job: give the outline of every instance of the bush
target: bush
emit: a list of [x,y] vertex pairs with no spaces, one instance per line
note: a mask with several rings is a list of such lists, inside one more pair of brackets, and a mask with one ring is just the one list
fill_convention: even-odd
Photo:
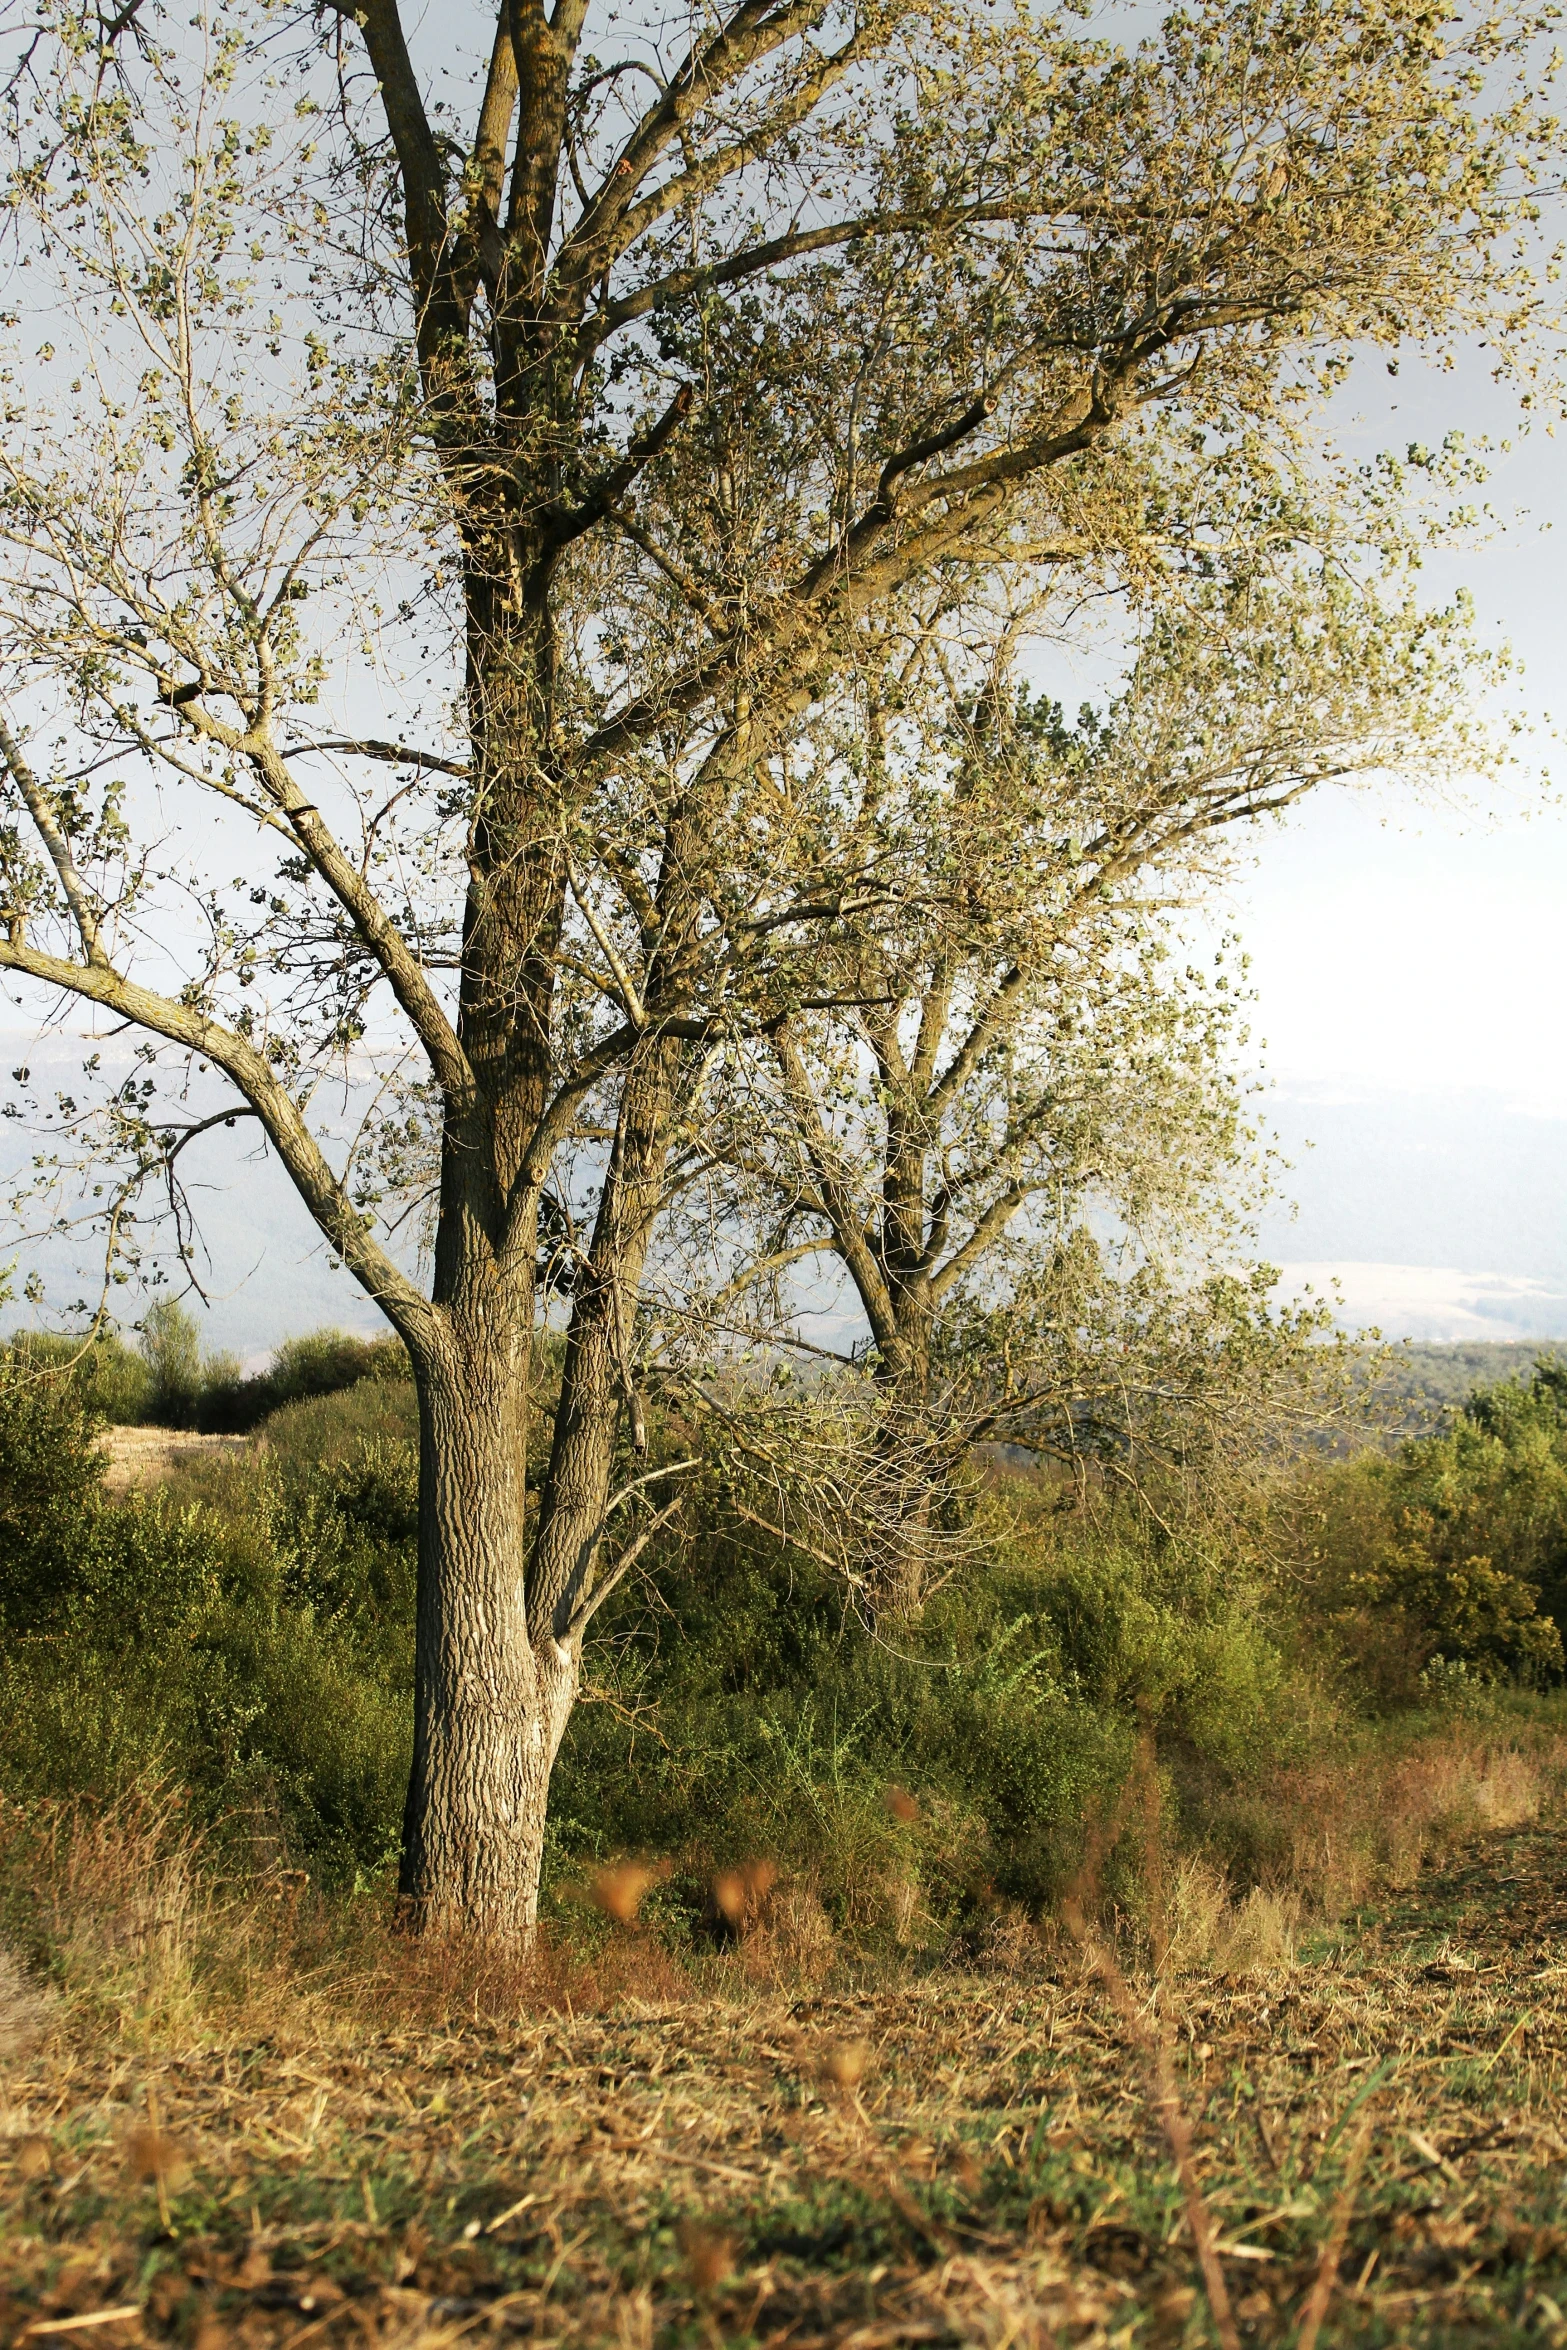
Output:
[[[1195,1806],[1206,1778],[1257,1777],[1294,1754],[1322,1708],[1258,1618],[1260,1577],[1240,1561],[1170,1539],[1130,1514],[1071,1515],[1035,1506],[1037,1479],[983,1503],[973,1558],[895,1645],[876,1639],[848,1612],[826,1571],[754,1532],[707,1532],[675,1570],[613,1602],[557,1767],[551,1874],[568,1884],[583,1852],[686,1849],[693,1886],[704,1857],[769,1853],[808,1873],[839,1927],[901,1913],[906,1935],[970,1931],[1004,1901],[1046,1905],[1080,1864],[1084,1822],[1112,1807],[1142,1722],[1153,1719]],[[917,1820],[889,1808],[889,1787],[913,1794]]]
[[[1175,1833],[1221,1859],[1235,1885],[1299,1877],[1300,1857],[1278,1828],[1280,1789],[1324,1786],[1377,1731],[1364,1716],[1403,1704],[1422,1722],[1511,1700],[1503,1684],[1559,1669],[1558,1628],[1541,1604],[1560,1575],[1563,1397],[1542,1382],[1475,1401],[1454,1428],[1383,1457],[1309,1467],[1259,1496],[1252,1525],[1059,1488],[1033,1471],[975,1479],[964,1562],[895,1644],[868,1632],[825,1567],[710,1501],[682,1546],[672,1536],[603,1611],[557,1768],[546,1884],[561,1901],[589,1864],[637,1849],[671,1856],[676,1871],[655,1902],[672,1932],[697,1933],[712,1864],[774,1858],[851,1938],[931,1945],[985,1933],[999,1906],[1047,1907],[1081,1864],[1085,1826],[1112,1817],[1142,1727],[1156,1731]],[[153,1774],[182,1789],[195,1819],[257,1861],[289,1860],[336,1884],[384,1870],[395,1852],[410,1745],[418,1417],[399,1351],[326,1336],[280,1352],[274,1375],[301,1392],[272,1412],[252,1453],[198,1456],[157,1492],[108,1501],[77,1369],[50,1376],[18,1345],[0,1360],[0,1782],[14,1796],[107,1796]],[[1368,1813],[1349,1841],[1363,1856],[1377,1849]]]
[[198,1324],[181,1301],[164,1298],[148,1309],[135,1350],[116,1332],[104,1328],[85,1339],[40,1333],[19,1333],[2,1350],[20,1366],[68,1382],[81,1408],[107,1424],[149,1424],[209,1433],[248,1433],[290,1403],[345,1392],[366,1379],[393,1385],[411,1382],[407,1352],[397,1337],[363,1338],[329,1328],[282,1343],[264,1372],[245,1377],[232,1354],[203,1351]]
[[46,1376],[14,1350],[0,1358],[0,1624],[10,1633],[58,1631],[65,1621],[90,1554],[100,1510],[104,1461],[95,1444],[96,1423],[72,1385]]
[[368,1339],[329,1329],[284,1342],[276,1351],[267,1370],[250,1378],[207,1376],[196,1409],[196,1424],[206,1433],[241,1433],[250,1431],[288,1404],[342,1392],[365,1380],[405,1383],[410,1379],[409,1358],[400,1340],[392,1336]]
[[[155,1424],[178,1428],[195,1427],[206,1380],[212,1373],[204,1370],[199,1330],[191,1314],[177,1299],[165,1299],[152,1304],[143,1320],[140,1343],[150,1380],[145,1417]],[[214,1371],[219,1384],[238,1378],[238,1366],[228,1357],[220,1357]]]
[[2,1358],[31,1373],[47,1374],[52,1381],[67,1380],[79,1406],[94,1419],[109,1424],[139,1424],[148,1418],[153,1382],[145,1359],[112,1330],[102,1327],[86,1339],[36,1332],[17,1333],[5,1346]]
[[[0,1774],[7,1792],[32,1796],[111,1795],[152,1774],[183,1786],[200,1819],[241,1824],[246,1840],[340,1880],[383,1867],[395,1845],[410,1748],[416,1456],[410,1443],[345,1431],[336,1457],[311,1465],[289,1452],[218,1466],[206,1498],[175,1487],[113,1503],[102,1495],[102,1462],[71,1380],[30,1378],[11,1364],[0,1382],[0,1522],[12,1536],[0,1554],[0,1609],[9,1634],[0,1663]],[[347,1397],[291,1407],[320,1416]]]
[[1384,1704],[1417,1701],[1421,1675],[1437,1655],[1487,1678],[1540,1683],[1561,1676],[1567,1609],[1567,1365],[1539,1364],[1530,1382],[1510,1381],[1474,1393],[1449,1427],[1435,1436],[1404,1441],[1390,1456],[1367,1454],[1326,1468],[1307,1484],[1297,1533],[1313,1605],[1334,1633],[1349,1669],[1370,1683]]

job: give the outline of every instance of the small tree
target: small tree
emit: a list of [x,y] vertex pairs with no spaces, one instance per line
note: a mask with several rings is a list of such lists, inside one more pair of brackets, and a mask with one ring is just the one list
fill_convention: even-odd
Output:
[[1180,609],[1153,613],[1114,704],[1075,721],[1016,681],[1017,616],[983,662],[930,658],[939,612],[909,658],[868,681],[863,718],[845,743],[826,745],[796,788],[826,864],[874,864],[882,888],[812,941],[797,993],[729,1089],[734,1123],[702,1138],[705,1156],[730,1166],[766,1240],[738,1250],[733,1286],[740,1293],[803,1261],[830,1257],[847,1275],[873,1342],[878,1378],[908,1416],[931,1412],[932,1350],[943,1309],[1003,1295],[1007,1241],[1023,1236],[1025,1261],[1066,1248],[1096,1209],[1136,1242],[1135,1256],[1184,1251],[1228,1204],[1213,1188],[1233,1173],[1242,1142],[1238,1099],[1221,1070],[1239,1002],[1232,973],[1196,971],[1180,953],[1170,905],[1225,870],[1236,833],[1327,782],[1379,771],[1441,771],[1484,755],[1452,694],[1462,615],[1431,615],[1266,553],[1251,565],[1233,555],[1222,593],[1187,582]]
[[[589,1620],[638,1541],[605,1554],[607,1528],[657,1485],[613,1482],[636,1308],[666,1191],[721,1050],[770,1040],[787,1091],[792,1022],[824,1008],[800,978],[853,910],[899,892],[933,900],[917,856],[891,881],[874,840],[800,824],[792,783],[802,739],[844,734],[895,643],[928,628],[931,598],[982,639],[998,578],[1055,584],[1054,628],[1096,595],[1160,600],[1232,567],[1214,501],[1277,544],[1393,547],[1397,498],[1334,460],[1312,404],[1356,342],[1436,344],[1481,322],[1520,334],[1533,293],[1507,245],[1553,133],[1532,106],[1533,19],[1390,5],[1197,6],[1127,53],[1049,16],[947,0],[737,0],[645,27],[533,0],[447,18],[448,61],[480,41],[475,100],[421,58],[397,0],[261,1],[176,23],[148,0],[108,19],[58,0],[18,48],[8,221],[30,272],[0,473],[8,800],[0,967],[45,1000],[72,997],[144,1033],[144,1068],[110,1106],[134,1179],[166,1166],[204,1122],[159,1105],[159,1056],[216,1076],[262,1129],[323,1235],[408,1344],[421,1401],[422,1472],[415,1732],[402,1884],[424,1920],[524,1935],[533,1923],[548,1786]],[[572,1277],[559,1400],[530,1501],[530,1387],[541,1268],[566,1250]],[[377,1224],[425,1135],[439,1152],[429,1285],[406,1274]],[[336,1154],[321,1077],[348,1062],[394,1087],[371,1148]]]
[[194,1425],[202,1381],[200,1333],[191,1312],[177,1299],[165,1298],[148,1307],[140,1332],[140,1349],[150,1375],[149,1415],[156,1422],[173,1427]]

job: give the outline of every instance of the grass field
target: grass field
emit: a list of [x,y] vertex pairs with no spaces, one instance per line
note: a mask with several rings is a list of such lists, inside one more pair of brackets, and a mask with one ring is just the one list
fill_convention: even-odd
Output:
[[[392,1984],[366,1986],[358,2023],[270,2008],[263,2034],[210,2030],[185,2055],[138,2048],[124,2030],[55,2032],[6,2068],[0,2158],[5,2230],[0,2335],[6,2342],[318,2344],[482,2342],[890,2346],[902,2343],[1191,2344],[1222,2339],[1194,2253],[1192,2226],[1212,2228],[1232,2340],[1277,2343],[1567,2343],[1567,2160],[1562,2069],[1567,2000],[1567,1830],[1550,1813],[1528,1825],[1475,1838],[1392,1900],[1260,1972],[1172,1974],[1157,2002],[1133,1971],[1117,1998],[1085,1949],[1019,1932],[993,1965],[792,1996],[745,1949],[679,1969],[636,1929],[617,1929],[596,1971],[539,1987],[522,2021],[494,2022],[494,1993],[472,1990],[467,2020],[417,2029]],[[1196,2198],[1183,2193],[1149,2079],[1161,2038],[1191,2132]]]

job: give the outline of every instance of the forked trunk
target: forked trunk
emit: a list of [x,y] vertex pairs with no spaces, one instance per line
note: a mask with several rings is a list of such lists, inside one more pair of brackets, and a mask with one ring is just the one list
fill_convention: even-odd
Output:
[[400,1886],[415,1923],[428,1932],[464,1931],[526,1944],[534,1934],[550,1777],[576,1694],[583,1627],[595,1603],[618,1425],[626,1392],[631,1325],[662,1178],[679,1046],[654,1039],[631,1058],[590,1252],[574,1302],[550,1461],[532,1526],[527,1511],[525,1430],[528,1326],[512,1327],[516,1302],[502,1283],[476,1275],[455,1239],[444,1265],[456,1297],[449,1307],[451,1340],[419,1363],[421,1460],[415,1740]]
[[576,1692],[576,1655],[551,1641],[536,1651],[528,1635],[526,1589],[528,1533],[518,1374],[475,1342],[418,1367],[421,1449],[414,1753],[404,1830],[401,1893],[421,1931],[472,1933],[525,1945],[535,1929],[548,1792],[553,1764]]

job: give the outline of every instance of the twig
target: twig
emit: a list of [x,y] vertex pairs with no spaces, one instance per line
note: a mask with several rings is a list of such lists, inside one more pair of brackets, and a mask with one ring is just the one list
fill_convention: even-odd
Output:
[[58,2319],[37,2321],[27,2327],[20,2339],[28,2340],[38,2337],[61,2335],[141,2318],[141,2304],[126,2303]]
[[1091,1938],[1075,1902],[1064,1908],[1068,1929],[1085,1948],[1096,1973],[1105,1985],[1123,2025],[1148,2063],[1153,2085],[1152,2106],[1173,2158],[1210,2311],[1222,2350],[1240,2350],[1240,2340],[1218,2251],[1216,2235],[1193,2157],[1192,2127],[1180,2102],[1169,2044],[1163,2028],[1152,2030],[1112,1954]]
[[154,2181],[162,2229],[165,2235],[172,2235],[172,2221],[164,2172],[163,2145],[159,2106],[155,2087],[150,2082],[147,2087],[146,2098],[152,2141],[151,2151]]

